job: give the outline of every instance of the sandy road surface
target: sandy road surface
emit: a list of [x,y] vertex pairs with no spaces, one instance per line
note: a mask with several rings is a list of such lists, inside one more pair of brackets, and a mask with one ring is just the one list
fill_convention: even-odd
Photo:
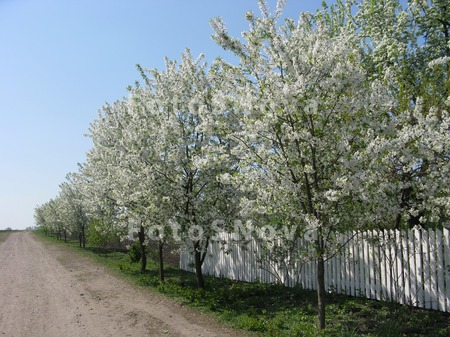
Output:
[[65,247],[56,245],[45,245],[42,240],[30,232],[11,233],[6,241],[0,244],[0,337],[7,336],[53,337],[76,336],[84,337],[121,336],[246,336],[222,326],[210,318],[159,295],[150,293],[132,286],[117,278],[86,258],[73,253]]

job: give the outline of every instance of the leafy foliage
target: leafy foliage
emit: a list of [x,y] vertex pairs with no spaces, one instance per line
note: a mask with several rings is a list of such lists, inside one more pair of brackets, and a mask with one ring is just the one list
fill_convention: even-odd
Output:
[[141,248],[139,242],[134,242],[130,247],[128,251],[128,254],[131,262],[136,263],[140,261],[142,256],[141,252]]
[[113,248],[118,247],[120,240],[120,234],[111,225],[100,220],[94,220],[90,226],[87,235],[87,242],[92,246],[100,248],[100,251],[105,251],[109,248]]

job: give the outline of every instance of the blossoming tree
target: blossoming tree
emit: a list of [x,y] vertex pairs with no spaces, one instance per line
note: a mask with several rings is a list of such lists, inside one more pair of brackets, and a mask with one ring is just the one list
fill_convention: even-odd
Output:
[[[233,188],[218,181],[217,176],[230,170],[232,160],[225,155],[219,156],[211,155],[211,149],[227,147],[227,142],[221,138],[220,132],[209,123],[215,107],[212,99],[215,88],[209,77],[207,65],[202,63],[202,57],[194,61],[188,49],[182,56],[180,65],[175,61],[166,60],[166,69],[162,71],[141,69],[148,90],[139,92],[147,96],[146,107],[136,119],[142,122],[140,136],[148,143],[140,149],[141,156],[155,176],[155,192],[171,207],[165,207],[165,221],[175,221],[176,225],[171,228],[173,237],[179,237],[190,245],[193,252],[198,286],[203,289],[205,286],[201,267],[206,256],[210,238],[215,234],[213,224],[220,220],[226,220],[234,211],[236,200]],[[144,140],[139,144],[145,144]]]
[[277,22],[284,2],[279,2],[277,12],[270,14],[264,1],[260,1],[261,18],[250,12],[246,14],[251,28],[243,34],[245,43],[229,35],[221,20],[217,19],[212,22],[215,33],[214,38],[222,46],[240,56],[242,72],[247,75],[247,81],[241,81],[232,96],[223,99],[235,101],[235,110],[241,111],[242,131],[230,133],[230,138],[239,141],[233,150],[241,159],[238,173],[224,177],[246,190],[255,191],[254,197],[245,197],[242,201],[243,211],[246,216],[260,219],[276,217],[281,226],[300,226],[300,233],[314,232],[314,252],[312,258],[317,259],[318,319],[320,328],[325,328],[325,300],[324,263],[332,253],[333,235],[340,231],[374,226],[383,219],[373,217],[373,210],[389,206],[384,203],[386,196],[374,180],[368,180],[366,149],[372,141],[372,136],[388,110],[387,97],[375,81],[370,84],[361,65],[360,50],[356,34],[353,30],[342,27],[338,34],[333,34],[319,21],[312,25],[313,16],[305,15],[297,24],[290,20],[279,26]]

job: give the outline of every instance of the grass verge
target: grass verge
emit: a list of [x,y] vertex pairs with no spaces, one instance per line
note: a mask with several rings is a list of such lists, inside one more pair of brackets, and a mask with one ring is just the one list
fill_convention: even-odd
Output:
[[0,243],[1,243],[6,240],[9,235],[14,232],[18,232],[17,231],[9,230],[0,230]]
[[[103,266],[115,271],[135,284],[147,288],[158,291],[185,304],[216,316],[223,322],[240,329],[253,332],[264,337],[311,336],[384,336],[388,337],[409,336],[450,336],[450,314],[427,310],[412,308],[391,303],[369,300],[363,298],[329,294],[327,301],[327,329],[319,332],[316,328],[316,292],[298,288],[286,288],[280,285],[238,282],[210,277],[206,277],[206,290],[196,289],[195,276],[174,266],[166,267],[166,282],[159,283],[157,266],[153,261],[149,261],[148,270],[144,273],[139,272],[139,263],[132,263],[128,255],[120,252],[99,251],[93,247],[86,247],[85,253]],[[68,247],[81,251],[76,241],[69,241]]]

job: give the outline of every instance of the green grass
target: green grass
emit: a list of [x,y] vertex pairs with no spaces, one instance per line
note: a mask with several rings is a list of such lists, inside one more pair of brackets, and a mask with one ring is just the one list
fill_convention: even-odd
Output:
[[9,235],[14,232],[18,232],[17,231],[9,230],[0,230],[0,243],[6,240]]
[[[102,265],[115,271],[134,284],[160,292],[192,307],[215,316],[225,323],[240,329],[253,332],[260,336],[337,336],[341,337],[350,336],[450,336],[450,315],[434,311],[417,309],[395,304],[339,295],[329,295],[327,299],[327,329],[321,332],[316,330],[316,292],[297,288],[286,288],[282,286],[257,283],[236,282],[225,279],[206,277],[206,290],[196,289],[195,276],[173,266],[166,268],[166,280],[163,284],[159,283],[157,265],[150,260],[148,269],[144,274],[139,271],[140,263],[131,263],[127,254],[121,253],[95,251],[92,247],[88,247],[84,253]],[[73,249],[81,250],[75,240],[67,244]]]

